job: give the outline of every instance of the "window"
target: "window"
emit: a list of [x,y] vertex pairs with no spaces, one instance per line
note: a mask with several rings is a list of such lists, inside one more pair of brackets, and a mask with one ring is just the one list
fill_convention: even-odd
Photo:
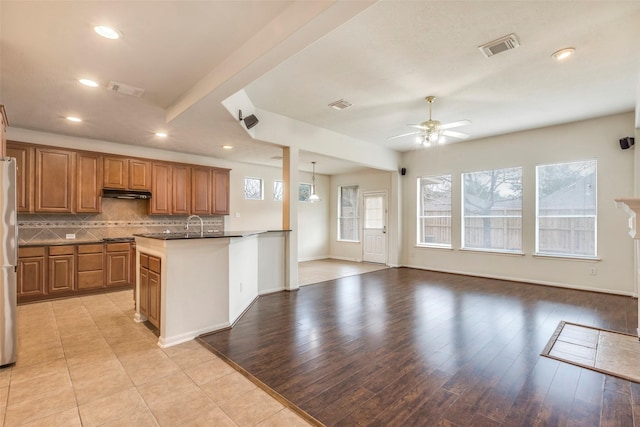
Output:
[[262,179],[258,178],[253,178],[245,177],[244,182],[244,198],[251,200],[263,200],[263,183]]
[[536,166],[537,191],[536,216],[536,254],[584,257],[596,257],[597,253],[596,237],[597,225],[597,196],[596,191],[597,165],[595,160],[587,161]]
[[283,181],[277,180],[275,180],[274,183],[273,190],[274,196],[274,200],[278,201],[282,201],[283,199],[283,189],[284,191],[283,185]]
[[451,247],[451,175],[434,176],[418,178],[418,208],[417,245],[442,246]]
[[311,194],[312,189],[312,185],[310,184],[299,184],[299,196],[298,200],[303,202],[307,202],[309,201],[309,197]]
[[338,240],[349,241],[359,241],[359,222],[358,211],[359,187],[357,186],[345,186],[339,187],[338,220]]
[[468,249],[474,249],[505,252],[522,252],[522,167],[511,168],[467,173],[463,173],[463,219],[462,247]]

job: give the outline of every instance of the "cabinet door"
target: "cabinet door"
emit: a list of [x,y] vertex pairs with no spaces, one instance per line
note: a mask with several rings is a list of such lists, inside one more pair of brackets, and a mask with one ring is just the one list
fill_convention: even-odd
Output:
[[152,163],[152,196],[150,206],[150,214],[171,214],[171,200],[172,196],[171,173],[171,165],[163,163]]
[[137,159],[129,159],[128,188],[132,190],[138,190],[151,191],[151,175],[150,162],[145,160]]
[[0,105],[0,135],[1,143],[0,156],[3,157],[7,156],[6,147],[6,130],[8,123],[5,110],[4,105]]
[[120,189],[126,189],[128,185],[128,159],[117,157],[104,157],[103,166],[103,184],[105,188]]
[[107,287],[112,286],[123,286],[131,284],[130,275],[130,261],[129,257],[130,255],[129,251],[124,252],[107,252],[106,285]]
[[148,269],[141,267],[140,270],[140,280],[139,289],[140,295],[139,310],[140,314],[147,318],[148,318],[149,306],[149,296],[148,273],[149,273]]
[[219,170],[213,169],[213,185],[214,193],[212,213],[220,215],[229,215],[229,180],[230,174],[228,170]]
[[83,213],[101,213],[101,194],[103,174],[103,160],[101,155],[93,153],[84,153],[78,152],[77,157],[76,186],[77,190],[76,199],[76,212]]
[[49,271],[48,272],[48,290],[50,294],[61,292],[67,292],[75,289],[74,272],[74,255],[59,255],[55,256],[50,256],[48,260]]
[[148,273],[148,284],[149,302],[147,318],[151,324],[158,328],[160,327],[160,274],[149,270]]
[[190,200],[191,202],[191,167],[184,165],[172,165],[172,214],[182,214],[189,215],[191,211]]
[[17,284],[17,290],[18,300],[20,297],[35,296],[41,296],[46,295],[45,282],[45,276],[44,265],[45,259],[43,255],[42,257],[27,257],[18,259]]
[[70,151],[42,148],[35,148],[36,161],[35,206],[35,212],[70,213],[73,211],[73,199],[75,175],[75,153]]
[[211,213],[212,201],[212,188],[211,169],[206,167],[192,167],[191,172],[192,176],[191,195],[191,214],[206,215]]
[[7,156],[16,158],[17,174],[16,186],[17,202],[17,212],[32,213],[34,208],[33,197],[34,199],[34,180],[35,174],[33,173],[34,167],[34,148],[9,141],[7,144]]

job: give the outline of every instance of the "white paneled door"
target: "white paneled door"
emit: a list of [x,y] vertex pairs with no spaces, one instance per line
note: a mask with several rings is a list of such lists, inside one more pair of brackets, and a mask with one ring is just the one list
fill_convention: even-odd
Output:
[[363,261],[377,263],[386,263],[387,255],[387,236],[386,232],[387,212],[387,197],[386,193],[364,193],[364,221],[363,234],[364,238],[363,255]]

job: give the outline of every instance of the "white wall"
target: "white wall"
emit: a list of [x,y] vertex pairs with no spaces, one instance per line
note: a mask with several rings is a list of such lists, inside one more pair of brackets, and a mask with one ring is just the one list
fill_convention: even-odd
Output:
[[[363,252],[362,239],[362,222],[360,225],[360,242],[345,242],[337,240],[337,236],[338,224],[337,220],[339,189],[340,186],[358,185],[360,198],[359,209],[359,215],[362,220],[363,216],[362,203],[363,197],[363,193],[377,191],[383,191],[387,192],[389,206],[392,202],[391,185],[393,172],[379,171],[372,170],[364,173],[335,175],[331,177],[331,196],[329,208],[330,228],[329,241],[330,239],[330,255],[332,258],[356,261],[362,261]],[[399,237],[390,232],[388,235],[389,242]],[[395,247],[395,245],[388,244],[387,247]],[[389,222],[394,222],[393,218],[389,218]]]
[[[634,113],[629,113],[443,146],[405,153],[403,165],[409,170],[403,184],[404,265],[427,269],[509,279],[630,295],[634,293],[633,243],[628,234],[627,215],[615,206],[613,198],[634,196],[633,149],[621,151],[617,140],[634,133]],[[597,237],[599,262],[563,258],[534,257],[535,241],[535,165],[574,161],[595,158],[598,162],[598,228]],[[464,172],[510,167],[523,166],[523,255],[495,254],[460,250],[460,189],[460,174]],[[418,177],[446,173],[453,174],[453,250],[416,247],[416,194]],[[596,266],[597,275],[588,274]]]

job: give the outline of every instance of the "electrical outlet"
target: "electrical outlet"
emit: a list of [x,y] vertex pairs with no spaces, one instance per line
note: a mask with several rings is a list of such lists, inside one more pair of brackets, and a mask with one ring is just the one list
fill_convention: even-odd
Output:
[[66,239],[74,239],[76,238],[76,234],[74,233],[68,233],[70,234],[66,234]]
[[236,212],[235,215],[236,218],[240,218],[241,216],[240,212]]
[[597,268],[595,267],[590,267],[589,271],[589,275],[597,275]]

